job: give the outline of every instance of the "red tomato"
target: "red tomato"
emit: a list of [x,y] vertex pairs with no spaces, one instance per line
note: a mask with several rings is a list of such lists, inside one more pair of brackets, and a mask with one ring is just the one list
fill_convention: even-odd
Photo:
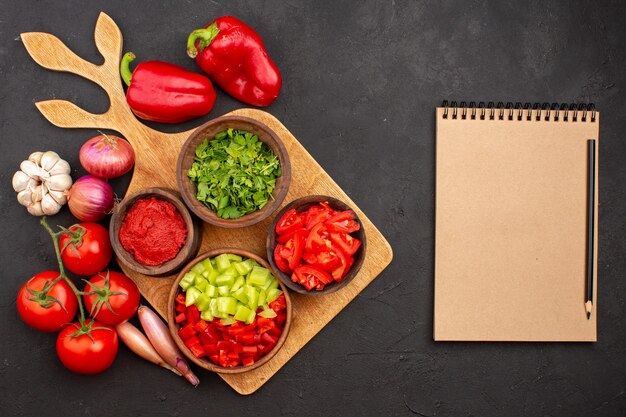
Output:
[[323,249],[329,247],[330,245],[329,233],[326,227],[323,223],[317,223],[310,231],[306,239],[305,247],[307,251],[315,253],[321,248]]
[[135,283],[129,278],[121,273],[113,271],[101,272],[91,278],[85,286],[83,298],[84,303],[87,310],[93,318],[103,323],[111,325],[116,325],[126,321],[132,317],[137,310],[140,299],[140,293]]
[[[31,327],[41,331],[50,332],[58,331],[71,322],[76,314],[78,303],[77,298],[68,284],[63,279],[50,288],[50,284],[59,276],[59,272],[53,271],[46,271],[35,275],[22,286],[18,293],[16,302],[19,314],[24,322]],[[47,295],[41,292],[45,286],[47,291]]]
[[281,253],[284,247],[282,244],[277,244],[275,249],[274,252],[274,259],[277,266],[279,270],[285,273],[287,273],[291,272],[291,270],[288,263],[281,255]]
[[332,276],[335,281],[340,282],[350,269],[354,261],[354,259],[350,256],[345,254],[340,250],[335,249],[335,253],[336,253],[340,260],[340,265],[335,269],[331,272]]
[[327,206],[320,206],[316,205],[311,207],[306,211],[306,215],[305,222],[306,230],[310,230],[316,225],[323,222],[329,218],[330,218],[332,214],[331,209]]
[[80,223],[70,227],[68,232],[63,233],[60,238],[59,247],[62,253],[62,260],[65,266],[72,272],[78,275],[85,276],[93,275],[106,268],[111,260],[113,252],[107,229],[96,223]]
[[354,220],[355,217],[354,214],[351,210],[347,210],[342,212],[338,213],[331,217],[326,221],[328,228],[331,232],[336,232],[351,233],[359,230],[361,225]]
[[347,255],[353,255],[358,249],[361,245],[361,241],[353,237],[346,233],[331,233],[330,238],[333,243]]
[[118,352],[118,337],[116,331],[110,326],[91,320],[87,320],[82,328],[79,322],[72,323],[59,333],[56,344],[57,355],[65,367],[74,372],[81,374],[96,374],[102,372],[111,366]]
[[295,269],[299,265],[302,255],[304,251],[304,244],[305,240],[304,231],[297,231],[292,239],[285,243],[280,251],[280,255],[288,264],[290,270]]
[[283,214],[277,223],[275,230],[278,235],[290,234],[304,227],[302,220],[298,215],[295,209],[289,209]]
[[333,279],[328,273],[316,267],[307,265],[301,265],[294,270],[292,277],[292,281],[296,282],[304,286],[308,290],[316,289],[318,290],[322,290],[326,284],[332,283]]

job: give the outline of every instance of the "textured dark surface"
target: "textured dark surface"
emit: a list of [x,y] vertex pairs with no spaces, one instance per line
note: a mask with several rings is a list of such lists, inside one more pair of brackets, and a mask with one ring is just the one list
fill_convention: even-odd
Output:
[[[357,1],[312,2],[308,1],[197,1],[121,2],[2,2],[0,12],[0,70],[3,80],[0,107],[0,201],[2,233],[0,304],[0,416],[158,416],[235,415],[334,416],[617,416],[626,414],[625,234],[626,130],[624,86],[626,82],[626,7],[623,2],[457,2]],[[381,230],[395,249],[394,261],[388,269],[254,396],[240,397],[217,376],[198,370],[202,383],[196,390],[166,371],[141,360],[122,347],[113,368],[98,377],[82,377],[65,370],[55,356],[55,336],[30,330],[19,320],[13,300],[19,288],[32,274],[55,266],[51,244],[36,221],[17,203],[9,182],[20,161],[36,150],[55,150],[71,163],[75,179],[82,174],[77,158],[79,146],[95,131],[57,129],[41,116],[32,103],[51,98],[68,99],[91,111],[102,112],[109,104],[95,85],[71,75],[50,72],[35,65],[19,40],[19,32],[41,31],[54,33],[87,61],[101,61],[93,43],[93,29],[100,9],[109,14],[121,27],[127,50],[134,50],[139,60],[164,59],[194,70],[195,64],[184,55],[185,34],[216,16],[232,13],[258,29],[284,76],[281,96],[268,110],[283,122]],[[599,342],[594,344],[531,344],[433,343],[432,338],[434,202],[434,108],[443,98],[463,100],[594,102],[602,113],[600,162]],[[216,107],[204,121],[243,105],[219,92]],[[69,226],[73,221],[66,209],[53,222]],[[112,182],[118,194],[123,194],[128,177]],[[165,129],[173,132],[195,126],[201,120]]]

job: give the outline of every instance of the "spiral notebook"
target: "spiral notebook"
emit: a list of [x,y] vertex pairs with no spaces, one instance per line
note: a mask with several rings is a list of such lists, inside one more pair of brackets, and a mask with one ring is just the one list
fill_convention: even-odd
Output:
[[597,227],[587,228],[597,225],[598,178],[598,152],[588,153],[589,139],[598,150],[599,114],[592,105],[485,104],[445,103],[436,110],[436,217],[434,335],[435,341],[596,341],[597,274],[591,282],[593,305],[589,319],[586,314],[587,266],[595,274],[597,267]]

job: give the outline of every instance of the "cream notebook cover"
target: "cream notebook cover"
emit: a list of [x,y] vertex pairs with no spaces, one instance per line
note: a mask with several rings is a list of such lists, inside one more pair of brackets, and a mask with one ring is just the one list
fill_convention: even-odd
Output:
[[[545,106],[541,108],[484,105],[465,107],[445,104],[436,110],[436,217],[434,335],[435,341],[596,341],[597,230],[599,115],[591,106],[579,107]],[[594,235],[594,286],[593,309],[589,320],[585,310],[587,219],[587,139],[596,139]]]

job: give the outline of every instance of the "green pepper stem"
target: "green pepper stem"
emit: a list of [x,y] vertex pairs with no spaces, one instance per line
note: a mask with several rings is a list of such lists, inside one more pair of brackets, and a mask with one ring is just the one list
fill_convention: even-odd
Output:
[[80,312],[80,321],[81,325],[84,322],[85,318],[84,310],[81,295],[82,294],[73,283],[66,274],[59,247],[59,236],[63,231],[59,232],[55,232],[51,229],[46,220],[45,216],[41,218],[40,223],[46,230],[50,235],[53,241],[53,246],[54,246],[59,268],[60,275],[52,282],[55,283],[61,279],[65,280],[72,290],[76,296]]
[[123,56],[120,63],[120,73],[121,77],[126,85],[130,86],[132,78],[132,73],[130,69],[130,63],[135,60],[136,56],[131,52],[126,52]]
[[[217,26],[216,21],[206,28],[197,29],[191,32],[188,38],[187,43],[187,53],[190,58],[195,58],[197,54],[210,45],[214,38],[218,35],[220,31]],[[196,41],[200,40],[200,42],[196,49]]]

